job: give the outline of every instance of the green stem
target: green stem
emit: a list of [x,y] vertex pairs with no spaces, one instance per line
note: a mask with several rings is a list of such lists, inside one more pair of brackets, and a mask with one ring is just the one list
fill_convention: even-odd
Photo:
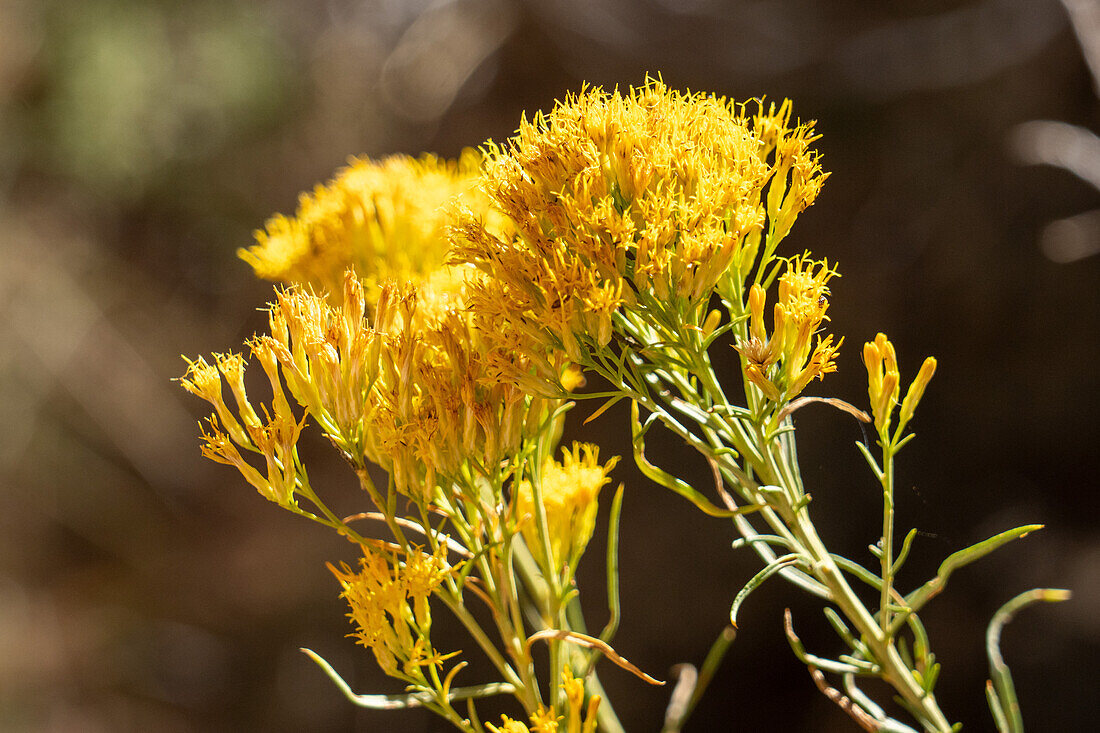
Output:
[[[800,477],[794,463],[796,452],[793,442],[786,444],[774,443],[769,446],[758,428],[759,445],[764,449],[768,461],[763,464],[750,464],[763,484],[779,483],[786,491],[787,506],[772,501],[782,523],[786,525],[798,545],[811,558],[814,578],[828,588],[830,598],[864,638],[868,647],[883,670],[882,676],[918,714],[921,723],[929,731],[949,733],[951,728],[932,694],[920,686],[894,646],[893,637],[887,634],[854,592],[821,540],[809,516],[808,508],[799,501],[803,494]],[[891,472],[889,517],[884,520],[884,525],[889,523],[892,544],[892,476]],[[709,377],[699,379],[703,383],[718,382],[708,367]],[[711,393],[712,398],[721,399],[719,390]],[[889,600],[889,591],[887,587],[883,608]],[[884,548],[884,556],[892,556],[892,552]],[[892,577],[892,568],[888,568],[886,578]]]
[[[525,688],[524,682],[491,641],[485,632],[462,603],[461,598],[450,597],[449,593],[440,596],[451,611],[471,635],[486,654],[505,680],[515,688],[518,694]],[[530,710],[534,710],[537,705],[531,705]]]
[[880,551],[882,585],[881,583],[879,622],[885,635],[891,624],[891,612],[889,606],[893,585],[894,562],[893,557],[894,509],[894,466],[892,445],[883,441],[883,470],[881,483],[883,491],[883,525]]

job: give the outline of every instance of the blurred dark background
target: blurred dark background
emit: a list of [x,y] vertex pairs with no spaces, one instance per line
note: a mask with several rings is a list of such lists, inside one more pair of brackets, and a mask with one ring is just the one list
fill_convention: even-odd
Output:
[[[901,4],[844,1],[594,0],[269,0],[0,0],[0,729],[7,731],[443,731],[443,723],[421,712],[362,712],[349,705],[297,647],[317,649],[363,693],[398,690],[352,642],[326,561],[352,558],[351,546],[263,501],[231,470],[199,458],[195,422],[205,407],[168,381],[182,371],[180,356],[234,348],[263,324],[257,311],[271,293],[234,254],[271,213],[293,211],[298,192],[329,176],[349,155],[431,151],[446,155],[513,131],[522,112],[546,107],[583,83],[628,85],[660,72],[671,86],[734,96],[792,97],[799,117],[817,119],[829,182],[785,246],[838,260],[831,325],[847,338],[838,373],[812,391],[866,402],[859,346],[884,329],[898,346],[904,377],[931,353],[941,361],[900,464],[899,529],[922,529],[902,583],[922,583],[946,554],[1018,523],[1041,522],[1048,528],[960,572],[924,614],[943,672],[938,691],[946,712],[972,732],[992,730],[983,695],[985,623],[1000,603],[1031,586],[1071,587],[1073,602],[1026,609],[1005,632],[1004,645],[1032,731],[1086,730],[1095,710],[1100,622],[1100,535],[1097,531],[1100,285],[1100,145],[1088,130],[1100,130],[1100,10],[1095,0],[925,0]],[[615,473],[627,486],[623,524],[623,621],[618,651],[660,678],[679,662],[700,663],[741,585],[759,568],[752,553],[729,551],[730,529],[642,479],[626,461]],[[817,691],[786,645],[780,620],[786,605],[811,652],[840,652],[816,605],[773,580],[744,604],[739,636],[688,731],[852,731],[856,727]],[[816,405],[797,413],[803,464],[819,526],[834,549],[866,561],[879,524],[876,487],[854,448],[860,429],[843,414]],[[605,665],[603,678],[629,731],[658,731],[668,693]],[[334,456],[319,449],[311,471],[341,509],[361,511],[363,500]],[[628,455],[621,409],[567,434]],[[596,626],[604,622],[600,538],[582,569],[583,597]],[[709,473],[686,448],[668,441],[653,456],[706,487]],[[440,649],[472,648],[458,636]]]

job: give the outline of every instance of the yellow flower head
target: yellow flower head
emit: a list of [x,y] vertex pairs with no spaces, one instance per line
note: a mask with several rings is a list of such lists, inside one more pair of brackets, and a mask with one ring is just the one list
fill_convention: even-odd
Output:
[[444,297],[427,283],[418,288],[407,287],[394,289],[393,321],[375,324],[378,328],[388,335],[381,353],[380,376],[373,391],[373,412],[364,423],[366,456],[391,471],[399,490],[415,493],[419,485],[429,491],[438,483],[448,484],[468,464],[478,470],[491,471],[517,452],[521,440],[536,433],[548,407],[546,400],[528,395],[509,375],[526,372],[522,356],[491,344],[459,298]]
[[814,200],[824,176],[809,145],[815,137],[810,126],[789,128],[789,104],[748,117],[742,108],[723,98],[674,92],[657,80],[624,93],[587,89],[521,125],[517,134],[503,145],[487,144],[486,185],[489,198],[515,230],[509,237],[489,231],[474,214],[466,214],[453,229],[454,260],[474,263],[491,276],[471,294],[471,308],[488,313],[551,347],[564,349],[573,361],[581,361],[580,339],[604,346],[611,338],[612,316],[621,308],[643,308],[648,298],[697,305],[705,301],[730,269],[749,269],[762,236],[772,249],[798,213]]
[[582,681],[574,678],[567,664],[562,671],[561,685],[566,697],[566,716],[560,716],[553,709],[540,706],[530,717],[530,728],[524,723],[502,714],[502,723],[499,727],[487,723],[487,728],[493,733],[595,733],[597,722],[596,712],[600,703],[600,696],[593,695],[586,707],[584,703],[584,686]]
[[593,532],[600,489],[610,481],[608,474],[619,460],[615,456],[602,466],[598,461],[598,447],[590,444],[573,443],[572,450],[563,449],[562,461],[548,461],[542,468],[539,485],[552,558],[547,562],[539,530],[534,488],[529,480],[521,481],[516,494],[516,513],[521,522],[523,537],[546,572],[560,572],[568,565],[573,571]]
[[559,723],[562,717],[555,713],[553,709],[549,708],[544,708],[540,706],[538,710],[531,715],[531,733],[558,733],[560,728]]
[[264,230],[256,232],[257,244],[239,253],[263,279],[314,286],[317,291],[326,290],[338,301],[342,293],[343,273],[350,267],[363,279],[369,306],[375,303],[382,283],[388,280],[418,281],[444,264],[447,247],[444,231],[451,202],[458,200],[475,212],[485,213],[488,202],[476,186],[480,155],[468,150],[458,162],[441,160],[427,154],[418,159],[398,155],[377,161],[353,158],[332,181],[300,196],[298,210],[293,218],[278,215],[268,220]]
[[863,360],[868,373],[868,391],[876,428],[882,434],[889,430],[892,411],[897,403],[900,387],[900,378],[895,349],[884,333],[879,333],[873,342],[869,342],[864,345]]
[[523,722],[514,720],[505,715],[501,715],[502,721],[501,726],[496,726],[490,723],[486,724],[491,733],[530,733],[530,729]]
[[431,614],[428,599],[434,590],[452,570],[444,556],[445,550],[442,544],[436,553],[429,555],[415,549],[407,554],[403,564],[396,559],[369,550],[361,560],[359,571],[354,571],[344,564],[339,568],[328,565],[343,588],[341,595],[350,605],[349,617],[356,627],[353,637],[373,652],[381,668],[388,674],[406,679],[421,676],[420,667],[440,664],[455,654],[440,655],[430,646]]
[[794,399],[814,379],[836,370],[835,358],[842,341],[835,344],[831,335],[814,339],[827,317],[829,289],[828,282],[839,274],[825,261],[810,260],[809,253],[786,260],[786,269],[779,279],[778,298],[772,313],[772,334],[768,335],[765,320],[766,294],[761,285],[753,285],[749,290],[750,338],[739,342],[735,347],[742,355],[745,378],[760,388],[769,401],[779,403]]

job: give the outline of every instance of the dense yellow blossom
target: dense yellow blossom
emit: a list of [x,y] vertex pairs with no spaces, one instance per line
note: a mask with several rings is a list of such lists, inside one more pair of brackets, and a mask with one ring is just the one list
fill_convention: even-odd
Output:
[[428,155],[416,159],[399,155],[376,161],[355,158],[329,182],[301,195],[295,217],[276,215],[256,234],[257,244],[239,253],[262,279],[309,285],[319,291],[326,290],[338,299],[341,294],[344,270],[352,268],[364,282],[369,306],[374,303],[385,280],[419,281],[443,265],[447,249],[444,230],[451,204],[457,199],[474,212],[485,213],[487,201],[476,185],[480,156],[468,150],[459,161],[447,161]]
[[742,275],[750,269],[762,241],[770,252],[789,229],[796,215],[813,202],[825,177],[809,144],[816,138],[810,126],[789,127],[790,106],[763,108],[753,117],[725,98],[673,92],[657,80],[623,94],[589,89],[558,104],[552,111],[522,122],[517,134],[503,145],[486,145],[485,186],[494,206],[515,230],[510,235],[493,232],[475,212],[469,212],[453,227],[454,260],[473,263],[491,276],[471,292],[471,307],[496,324],[506,324],[523,336],[566,351],[573,361],[581,361],[580,338],[603,347],[611,338],[613,315],[622,308],[642,308],[649,298],[678,303],[702,304],[731,268]]
[[523,371],[516,355],[489,345],[459,298],[445,299],[427,286],[395,288],[392,319],[375,324],[388,335],[380,352],[380,375],[371,394],[371,414],[365,416],[363,449],[368,458],[390,471],[399,489],[412,492],[419,483],[429,490],[444,477],[455,479],[462,467],[470,464],[477,471],[492,472],[517,451],[524,436],[536,434],[546,413],[546,401],[529,395],[502,374],[508,370]]
[[365,288],[361,280],[348,272],[339,305],[298,286],[279,291],[269,309],[270,333],[253,338],[249,346],[273,385],[272,418],[268,425],[259,419],[243,392],[243,361],[238,357],[217,356],[217,362],[239,403],[239,417],[224,403],[219,370],[201,359],[191,362],[182,386],[214,404],[218,416],[204,450],[211,458],[238,466],[250,482],[255,482],[220,435],[223,429],[236,444],[251,450],[259,448],[290,474],[279,484],[275,495],[288,496],[293,484],[293,443],[302,426],[293,419],[284,388],[353,463],[374,462],[390,473],[399,492],[421,500],[430,500],[437,485],[447,485],[467,465],[489,473],[517,451],[523,437],[537,434],[553,403],[529,395],[505,374],[524,374],[523,356],[488,344],[464,307],[465,277],[462,268],[449,267],[425,277],[419,286],[388,284],[381,288],[372,319],[367,320]]
[[540,706],[530,717],[530,726],[502,714],[502,725],[487,724],[487,728],[493,733],[595,733],[597,724],[597,711],[602,699],[597,695],[592,696],[586,706],[584,700],[585,695],[583,682],[574,677],[567,664],[562,673],[561,684],[565,697],[565,705],[566,715],[562,716],[555,713],[553,709]]
[[561,461],[549,460],[542,468],[539,484],[552,557],[547,561],[540,537],[536,513],[534,487],[530,481],[521,481],[516,494],[516,511],[521,522],[523,537],[546,572],[561,572],[568,563],[575,571],[575,563],[583,552],[593,532],[600,489],[610,481],[608,474],[619,460],[615,456],[602,466],[598,460],[598,447],[591,444],[574,443],[571,450],[563,449]]
[[429,598],[432,592],[452,570],[444,557],[444,545],[431,556],[415,549],[406,554],[403,562],[368,550],[360,562],[360,570],[354,571],[344,565],[340,568],[328,565],[344,589],[341,595],[350,605],[349,617],[357,628],[353,636],[374,653],[380,667],[388,674],[405,678],[418,677],[418,667],[437,664],[454,655],[439,655],[430,645],[431,616]]
[[749,338],[738,343],[735,348],[742,354],[745,378],[761,389],[767,399],[775,402],[786,402],[800,394],[811,381],[836,370],[835,357],[841,343],[834,344],[832,335],[814,340],[827,316],[830,279],[839,275],[824,261],[813,261],[807,254],[787,259],[785,272],[779,278],[777,302],[773,308],[772,333],[768,334],[765,322],[766,293],[760,285],[750,287],[748,302],[750,318]]

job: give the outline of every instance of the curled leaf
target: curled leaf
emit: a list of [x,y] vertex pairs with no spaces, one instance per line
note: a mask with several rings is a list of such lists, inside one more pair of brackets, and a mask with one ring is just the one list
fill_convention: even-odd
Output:
[[554,640],[567,641],[591,649],[597,650],[618,666],[634,674],[643,680],[654,685],[664,685],[665,682],[652,677],[620,655],[608,644],[600,639],[573,631],[554,629],[544,629],[533,634],[527,639],[526,648],[528,652],[535,641],[544,640]]

